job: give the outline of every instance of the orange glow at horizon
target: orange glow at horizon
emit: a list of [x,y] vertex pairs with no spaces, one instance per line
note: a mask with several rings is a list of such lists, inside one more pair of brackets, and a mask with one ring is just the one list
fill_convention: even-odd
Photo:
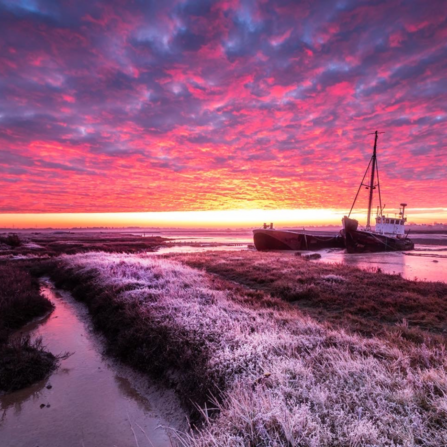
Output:
[[[0,214],[0,228],[74,228],[103,227],[119,228],[130,227],[198,228],[248,228],[261,226],[264,222],[268,223],[273,222],[277,227],[294,226],[321,226],[328,225],[341,226],[341,219],[349,210],[322,209],[280,210],[258,210],[197,211],[113,213],[59,213],[37,214]],[[447,223],[447,209],[421,209],[413,209],[408,215],[408,222],[419,224]],[[357,210],[351,215],[362,224],[365,219],[366,210]]]

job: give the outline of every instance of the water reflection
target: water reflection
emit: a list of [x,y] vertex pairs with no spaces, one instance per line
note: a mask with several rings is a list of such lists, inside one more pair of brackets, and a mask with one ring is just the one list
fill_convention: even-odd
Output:
[[[447,281],[447,247],[443,245],[416,244],[414,251],[408,252],[367,253],[363,254],[348,254],[342,249],[335,249],[319,251],[323,262],[336,263],[342,263],[364,269],[375,269],[380,268],[384,273],[399,274],[408,279],[415,279],[431,281]],[[241,235],[237,237],[227,236],[212,237],[208,235],[201,237],[196,236],[192,242],[184,238],[176,241],[185,245],[162,247],[153,255],[173,253],[197,253],[209,251],[233,251],[248,250],[248,246],[253,244],[252,235]],[[440,235],[441,240],[447,235]],[[433,238],[432,243],[437,241]],[[218,243],[218,246],[211,246]]]
[[343,250],[337,251],[326,251],[320,252],[323,262],[336,263],[341,263],[368,270],[380,268],[384,273],[401,274],[404,278],[414,280],[414,279],[430,281],[447,281],[446,267],[447,263],[447,259],[444,258],[445,252],[441,246],[438,250],[433,246],[428,254],[421,248],[417,247],[418,250],[413,252],[399,252],[352,254],[345,253]]
[[42,285],[42,293],[57,305],[54,313],[42,323],[32,328],[32,337],[42,336],[47,349],[54,353],[69,352],[73,353],[51,377],[26,389],[0,397],[0,447],[33,447],[37,445],[49,447],[92,446],[167,446],[171,445],[168,434],[160,425],[169,426],[168,422],[155,411],[147,396],[138,390],[132,381],[105,358],[101,354],[101,345],[89,327],[85,308],[77,303],[66,293],[63,297],[49,283]]
[[40,398],[42,391],[46,385],[47,379],[40,381],[25,389],[0,397],[0,408],[1,412],[0,423],[0,428],[1,428],[6,419],[8,412],[12,412],[17,417],[21,412],[23,403],[29,401],[38,402]]

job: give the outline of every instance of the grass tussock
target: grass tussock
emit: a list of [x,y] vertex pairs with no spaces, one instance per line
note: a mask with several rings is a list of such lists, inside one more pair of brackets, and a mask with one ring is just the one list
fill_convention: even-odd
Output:
[[31,276],[27,270],[18,266],[9,264],[0,264],[0,331],[5,335],[15,329],[19,328],[34,318],[39,317],[49,312],[53,309],[52,303],[42,296],[39,291],[39,285],[37,279]]
[[23,243],[17,234],[9,234],[6,236],[0,236],[0,243],[8,246],[13,248],[18,247]]
[[29,336],[11,338],[8,343],[0,344],[0,391],[5,392],[12,392],[26,387],[44,378],[57,367],[58,359],[53,354],[46,352],[41,339],[39,338],[33,341],[30,340]]
[[[90,307],[96,325],[106,334],[113,352],[128,362],[169,382],[189,406],[200,405],[203,424],[199,430],[178,440],[181,444],[200,446],[376,446],[447,445],[447,361],[442,342],[431,343],[426,333],[422,344],[404,339],[405,323],[392,339],[369,337],[321,324],[300,312],[297,308],[257,288],[251,291],[242,288],[224,289],[221,282],[203,272],[174,261],[134,255],[92,253],[63,257],[53,275],[59,284],[69,288]],[[328,284],[345,285],[346,271],[325,269],[322,265],[322,272],[308,272]],[[289,275],[294,266],[284,262],[284,275]],[[260,253],[257,261],[270,261]],[[256,283],[250,275],[245,281]],[[267,271],[263,277],[273,279]]]
[[13,337],[13,331],[19,328],[33,319],[44,315],[53,310],[52,303],[40,294],[38,281],[34,278],[23,268],[14,265],[2,264],[0,269],[0,392],[9,392],[26,387],[36,381],[42,379],[52,371],[57,365],[57,358],[44,350],[40,339],[32,343],[28,337]]

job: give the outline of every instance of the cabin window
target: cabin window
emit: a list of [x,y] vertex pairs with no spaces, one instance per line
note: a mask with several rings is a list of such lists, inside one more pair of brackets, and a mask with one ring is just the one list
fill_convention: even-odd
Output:
[[390,222],[389,223],[390,219],[386,219],[386,223],[389,224]]

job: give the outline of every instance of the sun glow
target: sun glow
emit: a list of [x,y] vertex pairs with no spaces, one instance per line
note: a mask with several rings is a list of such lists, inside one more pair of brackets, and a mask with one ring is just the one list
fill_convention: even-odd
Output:
[[[341,226],[341,219],[349,210],[324,209],[264,210],[259,209],[251,210],[240,210],[201,211],[110,213],[56,213],[34,214],[0,214],[0,228],[69,228],[78,227],[82,228],[91,227],[155,227],[178,228],[205,228],[258,227],[265,223],[273,222],[276,227],[298,226],[329,225]],[[409,221],[421,224],[434,222],[447,223],[447,209],[414,209],[409,211]],[[358,210],[352,215],[362,223],[365,217],[365,210]]]

